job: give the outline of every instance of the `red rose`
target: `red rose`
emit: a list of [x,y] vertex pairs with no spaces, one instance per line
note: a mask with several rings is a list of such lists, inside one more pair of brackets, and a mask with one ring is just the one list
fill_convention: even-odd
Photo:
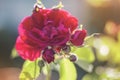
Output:
[[[19,36],[16,43],[16,48],[18,52],[22,58],[31,60],[31,61],[36,59],[40,56],[41,52],[41,50],[45,50],[48,46],[51,46],[53,48],[58,47],[62,47],[60,46],[66,45],[66,44],[70,39],[71,33],[77,28],[78,24],[78,23],[77,19],[70,14],[68,12],[61,9],[39,9],[39,11],[34,11],[32,15],[25,18],[20,24],[18,29],[19,33]],[[45,59],[47,60],[46,61],[50,62],[54,60]],[[44,53],[48,55],[48,53],[52,54],[51,50],[50,52]]]
[[71,40],[70,40],[73,45],[77,46],[81,46],[83,44],[84,40],[85,36],[86,38],[86,32],[87,34],[86,30],[82,29],[84,30],[76,30],[72,36],[71,35]]

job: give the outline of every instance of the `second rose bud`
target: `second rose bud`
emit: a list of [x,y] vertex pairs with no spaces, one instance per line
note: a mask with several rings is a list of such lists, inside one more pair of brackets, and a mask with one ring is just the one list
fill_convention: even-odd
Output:
[[78,46],[82,46],[84,41],[85,36],[86,38],[87,31],[83,29],[81,30],[77,30],[73,33],[75,34],[72,34],[71,39],[72,40],[70,40],[73,45]]

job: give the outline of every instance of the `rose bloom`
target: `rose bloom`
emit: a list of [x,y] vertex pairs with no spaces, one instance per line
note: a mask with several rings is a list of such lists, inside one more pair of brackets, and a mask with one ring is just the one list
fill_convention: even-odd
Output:
[[[74,37],[71,38],[71,36],[74,36],[76,33],[76,31],[74,35],[73,33],[76,29],[78,25],[78,20],[69,13],[67,11],[60,9],[44,9],[40,8],[38,11],[36,10],[33,11],[32,15],[25,18],[23,20],[19,25],[18,29],[19,33],[19,35],[16,42],[16,49],[21,57],[24,59],[27,59],[33,61],[42,56],[43,60],[47,61],[49,63],[53,61],[54,61],[54,54],[57,50],[57,48],[61,48],[66,45],[67,42],[70,42],[75,44],[80,43],[77,46],[82,43],[85,36],[86,36],[86,32],[84,36],[82,36],[82,33],[77,33],[77,36]],[[80,37],[78,38],[83,40],[78,40],[77,39],[77,38],[78,35]],[[50,49],[50,51],[48,47],[52,47]],[[75,42],[76,39],[77,41],[78,42]],[[75,38],[75,40],[73,39]],[[46,50],[48,51],[45,51]]]

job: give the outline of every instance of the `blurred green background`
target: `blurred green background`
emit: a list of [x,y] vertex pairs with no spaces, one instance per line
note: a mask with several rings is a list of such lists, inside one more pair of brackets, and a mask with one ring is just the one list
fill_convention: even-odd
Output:
[[[86,49],[82,49],[78,51],[80,54],[78,54],[78,55],[83,62],[79,63],[83,66],[80,66],[76,65],[77,70],[78,74],[78,80],[120,80],[120,0],[61,0],[63,2],[64,8],[68,11],[73,15],[78,18],[79,22],[79,24],[83,24],[83,28],[87,29],[89,37],[86,39],[85,44],[93,51],[86,51]],[[37,1],[35,0],[0,0],[0,67],[17,67],[21,68],[22,65],[24,61],[19,57],[13,59],[10,57],[12,49],[14,46],[16,39],[18,35],[17,29],[20,22],[25,16],[31,15],[34,3]],[[47,8],[51,8],[53,6],[58,4],[60,0],[43,0],[42,1]],[[91,65],[94,67],[91,71],[85,68],[89,68],[89,64]],[[55,75],[52,80],[58,80],[59,75]],[[91,36],[90,35],[94,33],[102,33],[100,34],[95,34]],[[54,76],[56,73],[56,71],[53,71]],[[95,56],[91,58],[90,57],[90,56]],[[84,64],[85,62],[88,63],[88,64]]]

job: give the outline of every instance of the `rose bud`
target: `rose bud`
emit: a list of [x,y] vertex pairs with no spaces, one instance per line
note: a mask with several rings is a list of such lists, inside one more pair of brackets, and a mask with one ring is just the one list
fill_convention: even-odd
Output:
[[52,63],[50,62],[54,61],[54,55],[55,53],[53,49],[45,49],[43,52],[42,56],[43,60],[44,60],[49,63]]
[[84,30],[76,30],[74,34],[71,36],[71,40],[70,40],[73,45],[77,46],[81,46],[83,44],[84,40],[85,36],[86,38],[86,32],[87,34],[86,30],[82,29]]
[[69,56],[69,60],[73,62],[75,62],[77,60],[77,56],[72,54],[72,55]]
[[72,50],[71,49],[69,45],[64,45],[66,46],[62,47],[63,52],[65,52],[66,54],[70,54],[68,53]]

